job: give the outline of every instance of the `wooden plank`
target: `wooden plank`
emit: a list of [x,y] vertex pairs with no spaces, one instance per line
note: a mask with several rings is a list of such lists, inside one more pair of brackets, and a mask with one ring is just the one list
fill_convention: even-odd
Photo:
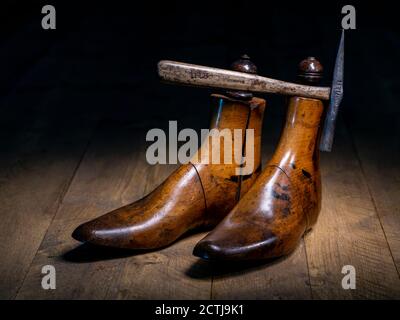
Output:
[[[56,111],[54,105],[67,105],[72,101],[64,98],[62,103],[59,98],[64,94],[58,90],[44,95],[21,94],[11,102],[15,107],[14,113],[18,114],[22,102],[26,100],[35,108],[40,107],[35,117],[29,117],[21,111],[16,121],[18,125],[14,131],[12,123],[8,117],[2,118],[2,122],[9,121],[2,129],[1,136],[2,154],[0,164],[0,208],[2,221],[0,225],[0,232],[3,236],[0,247],[0,299],[10,299],[14,297],[20,287],[44,235],[54,216],[77,167],[86,147],[94,126],[95,118],[87,118],[88,115]],[[74,130],[68,131],[72,123]],[[59,121],[59,117],[63,117],[63,121]]]
[[[111,126],[97,133],[74,178],[34,260],[24,283],[17,297],[19,299],[28,298],[33,299],[88,298],[99,299],[104,298],[113,274],[116,263],[114,259],[124,256],[125,253],[99,250],[80,244],[71,238],[71,233],[79,224],[115,208],[121,203],[138,198],[142,196],[144,187],[139,184],[133,188],[129,188],[129,182],[139,181],[147,176],[142,162],[136,151],[138,140],[134,139],[134,134],[124,135],[126,131],[120,129],[116,126]],[[57,289],[46,291],[41,288],[41,267],[48,264],[54,265],[57,273]]]
[[400,139],[400,127],[394,118],[387,118],[381,122],[374,121],[375,125],[386,129],[373,131],[368,128],[357,126],[352,126],[351,133],[354,139],[356,151],[361,162],[361,166],[379,216],[388,243],[397,268],[398,273],[400,269],[400,166],[400,147],[399,143]]
[[[212,294],[212,299],[310,299],[311,295],[307,263],[305,249],[303,240],[293,254],[286,258],[280,259],[268,264],[264,263],[253,265],[233,267],[221,266],[217,267],[214,271],[216,274],[213,279]],[[263,141],[263,165],[267,161],[272,154],[279,139],[280,129],[283,123],[282,115],[278,116],[271,114],[267,108],[264,122]]]
[[292,255],[265,265],[265,263],[253,265],[233,267],[224,266],[214,267],[215,276],[213,280],[212,295],[212,299],[311,299],[311,292],[309,286],[309,278],[303,240]]
[[[400,281],[392,258],[365,179],[354,151],[347,131],[340,120],[336,134],[334,152],[322,154],[322,168],[323,196],[322,211],[317,224],[313,231],[307,235],[305,239],[313,297],[317,299],[367,299],[400,298]],[[344,290],[341,284],[343,276],[342,268],[346,265],[351,265],[355,267],[356,273],[356,290]]]
[[[136,256],[135,259],[127,259],[120,269],[118,276],[116,277],[108,292],[107,298],[112,299],[207,299],[210,297],[211,281],[210,277],[204,277],[204,271],[201,264],[196,263],[197,259],[192,254],[192,250],[195,245],[206,234],[203,233],[184,236],[172,245],[162,250],[148,253]],[[150,192],[166,178],[167,178],[174,168],[174,166],[159,165],[149,173],[145,194]]]
[[[164,166],[157,168],[149,166],[145,160],[143,143],[144,139],[143,129],[136,129],[131,126],[114,126],[107,126],[106,131],[97,134],[87,153],[36,256],[26,279],[18,295],[17,299],[36,298],[44,298],[55,299],[59,298],[86,299],[121,298],[178,298],[209,297],[210,282],[190,278],[184,275],[194,258],[191,259],[190,248],[196,240],[188,238],[164,250],[141,254],[132,251],[102,250],[79,245],[71,237],[71,233],[77,225],[117,207],[138,199],[162,181],[172,169]],[[57,271],[57,289],[45,291],[40,286],[42,265],[53,264]]]
[[[356,108],[360,109],[349,126],[350,132],[354,142],[356,152],[361,164],[362,169],[372,196],[393,257],[399,274],[400,267],[400,167],[400,118],[397,105],[398,93],[396,86],[395,74],[387,73],[382,70],[390,70],[393,62],[389,59],[381,59],[383,63],[379,65],[371,64],[370,76],[361,78],[359,84],[361,92],[366,92],[374,82],[374,93],[367,95],[357,95],[352,102]],[[400,41],[393,32],[388,32],[383,35],[379,30],[373,29],[357,41],[360,43],[366,40],[379,41],[392,52],[394,56],[398,56],[400,52]],[[375,46],[368,52],[358,45],[359,50],[356,55],[360,61],[360,65],[364,65],[373,59],[379,59],[382,53],[379,46]],[[366,113],[365,106],[371,106]]]

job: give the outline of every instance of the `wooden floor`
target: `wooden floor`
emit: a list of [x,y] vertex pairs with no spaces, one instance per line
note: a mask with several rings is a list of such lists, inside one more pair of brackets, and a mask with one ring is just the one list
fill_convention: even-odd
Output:
[[[192,248],[205,233],[191,235],[162,250],[143,254],[124,251],[103,250],[80,244],[71,238],[71,232],[79,224],[141,197],[158,185],[176,167],[163,165],[151,166],[146,163],[144,130],[139,119],[125,123],[104,116],[74,118],[75,123],[83,124],[72,132],[63,130],[63,125],[49,120],[56,112],[44,107],[43,112],[36,114],[36,118],[17,134],[4,135],[1,140],[6,150],[1,158],[0,194],[1,222],[0,297],[4,299],[193,299],[247,299],[351,299],[400,298],[400,179],[398,142],[359,128],[348,129],[341,120],[333,152],[322,156],[323,204],[319,222],[291,256],[272,263],[238,267],[211,265],[191,255]],[[279,121],[267,112],[264,133],[264,161],[270,156],[279,133]],[[46,290],[41,289],[41,268],[48,264],[56,266],[57,290]],[[353,265],[356,270],[356,290],[343,290],[341,284],[343,275],[341,271],[344,265]],[[50,94],[45,104],[52,105]],[[393,136],[389,129],[388,136]]]

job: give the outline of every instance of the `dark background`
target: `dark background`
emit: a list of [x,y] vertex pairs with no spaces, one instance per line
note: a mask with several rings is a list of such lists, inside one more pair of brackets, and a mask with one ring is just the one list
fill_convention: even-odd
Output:
[[[264,1],[220,2],[128,1],[97,2],[69,1],[1,1],[0,56],[0,93],[1,131],[3,139],[10,147],[13,134],[22,130],[36,121],[54,123],[67,132],[74,131],[80,124],[75,120],[83,114],[88,118],[99,118],[146,127],[165,126],[168,120],[178,120],[179,127],[207,128],[204,115],[209,113],[209,90],[161,84],[156,73],[156,64],[162,58],[226,68],[243,53],[247,53],[258,66],[259,74],[283,80],[295,80],[297,64],[304,58],[311,55],[317,57],[325,67],[325,85],[329,85],[339,40],[342,16],[341,9],[344,4],[354,4],[357,12],[357,29],[346,31],[345,54],[345,94],[342,104],[340,121],[357,124],[372,130],[384,130],[388,127],[399,128],[399,85],[398,60],[400,48],[400,36],[394,29],[398,24],[398,10],[389,2]],[[41,9],[44,4],[54,4],[57,14],[57,30],[43,30],[41,26]],[[267,115],[284,115],[285,97],[266,96],[269,106]],[[396,129],[393,138],[398,137]]]

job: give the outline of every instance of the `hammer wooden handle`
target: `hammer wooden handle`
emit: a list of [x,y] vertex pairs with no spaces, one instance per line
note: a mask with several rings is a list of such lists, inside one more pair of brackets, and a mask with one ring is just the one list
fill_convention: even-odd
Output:
[[256,75],[222,69],[184,63],[172,61],[164,60],[158,63],[158,74],[164,80],[171,82],[180,83],[186,85],[246,91],[264,93],[274,93],[293,96],[299,96],[319,99],[328,100],[330,96],[330,87],[319,87],[303,85],[263,77]]

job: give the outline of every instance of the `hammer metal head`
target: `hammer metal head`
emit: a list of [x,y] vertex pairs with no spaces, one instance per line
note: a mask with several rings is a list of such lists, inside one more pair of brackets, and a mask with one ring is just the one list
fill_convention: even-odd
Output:
[[330,102],[326,114],[323,130],[321,137],[320,144],[320,150],[330,152],[332,148],[333,141],[335,129],[335,125],[340,104],[342,100],[343,96],[343,88],[344,66],[344,30],[342,30],[340,42],[334,68],[332,85],[331,89]]

